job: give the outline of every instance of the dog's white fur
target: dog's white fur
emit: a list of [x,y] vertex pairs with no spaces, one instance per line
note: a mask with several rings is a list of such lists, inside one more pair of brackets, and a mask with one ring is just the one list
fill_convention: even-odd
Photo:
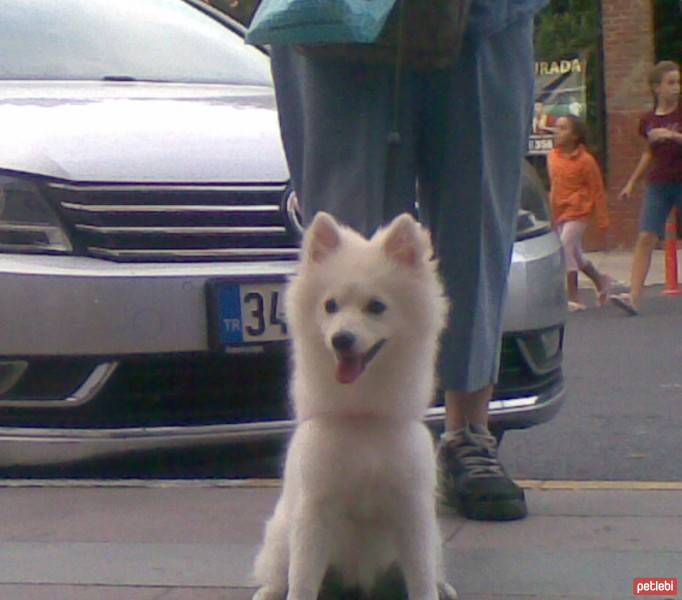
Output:
[[[322,580],[330,564],[348,585],[371,589],[377,576],[396,562],[402,569],[410,600],[438,600],[440,575],[440,539],[435,509],[436,472],[432,437],[421,420],[434,394],[434,374],[438,340],[448,309],[427,232],[405,213],[367,240],[353,230],[339,225],[329,214],[319,213],[305,234],[300,268],[286,290],[285,305],[293,346],[292,398],[298,424],[288,450],[281,498],[266,527],[264,544],[255,562],[255,577],[260,586],[253,600],[316,600]],[[338,378],[339,351],[332,342],[338,332],[350,333],[354,339],[352,352],[361,357],[382,340],[386,340],[362,372],[344,385]]]

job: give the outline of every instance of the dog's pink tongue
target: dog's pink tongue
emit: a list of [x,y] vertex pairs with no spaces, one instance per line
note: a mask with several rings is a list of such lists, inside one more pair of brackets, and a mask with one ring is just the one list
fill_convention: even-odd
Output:
[[361,374],[364,368],[362,358],[358,356],[359,357],[343,357],[338,361],[336,371],[336,377],[338,382],[344,384],[349,384],[354,382]]

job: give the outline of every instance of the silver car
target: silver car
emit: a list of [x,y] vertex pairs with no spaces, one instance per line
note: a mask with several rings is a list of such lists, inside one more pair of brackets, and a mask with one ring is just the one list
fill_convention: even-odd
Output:
[[[295,265],[300,228],[280,140],[267,54],[243,44],[243,30],[236,22],[196,0],[0,0],[0,318],[0,466],[58,463],[139,450],[284,440],[292,427],[287,399],[287,342],[280,301],[283,284]],[[550,227],[543,187],[528,169],[511,271],[500,381],[490,411],[494,431],[531,426],[552,418],[564,398],[561,351],[565,304],[560,246]],[[442,423],[444,409],[436,404],[427,417],[436,429]]]

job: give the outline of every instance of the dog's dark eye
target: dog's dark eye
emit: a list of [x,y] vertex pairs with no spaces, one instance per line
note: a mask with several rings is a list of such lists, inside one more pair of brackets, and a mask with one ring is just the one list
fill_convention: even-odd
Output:
[[326,313],[331,314],[336,313],[338,310],[338,306],[335,300],[333,299],[328,299],[324,304],[324,308],[326,312]]
[[385,304],[379,300],[373,299],[366,305],[366,311],[371,314],[375,315],[379,315],[383,313],[388,308]]

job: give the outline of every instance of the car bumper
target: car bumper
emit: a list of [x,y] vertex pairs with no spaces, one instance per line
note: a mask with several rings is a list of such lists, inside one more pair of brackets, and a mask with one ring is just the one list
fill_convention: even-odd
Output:
[[[277,280],[290,274],[295,266],[290,262],[183,264],[120,264],[87,258],[7,255],[0,255],[0,314],[4,315],[4,335],[0,337],[0,365],[14,361],[29,363],[42,357],[88,358],[91,371],[75,389],[51,400],[25,398],[17,405],[3,399],[0,385],[0,411],[20,409],[65,409],[87,405],[111,379],[120,362],[131,356],[194,353],[207,354],[209,350],[208,310],[205,285],[213,279],[258,277]],[[0,467],[64,463],[139,451],[287,439],[295,423],[289,420],[137,427],[80,427],[22,426],[0,417]],[[504,330],[514,332],[561,327],[566,315],[559,244],[553,233],[515,244],[509,284],[509,298],[504,319]],[[528,427],[551,419],[564,401],[565,389],[559,368],[554,378],[541,389],[494,398],[490,408],[491,425],[512,428]],[[425,419],[436,430],[443,425],[444,407],[435,405]],[[545,281],[544,286],[529,286],[528,281]]]
[[565,292],[565,271],[559,238],[554,232],[518,242],[514,245],[508,280],[508,290],[502,329],[506,332],[517,332],[555,326],[566,321],[567,307]]
[[[162,427],[142,427],[107,429],[25,428],[0,427],[0,467],[11,467],[73,463],[104,457],[111,457],[138,452],[204,447],[212,445],[274,442],[283,443],[293,431],[296,423],[292,420],[287,420],[217,425]],[[551,386],[541,392],[515,398],[494,400],[490,404],[490,423],[492,428],[501,424],[506,428],[525,428],[548,421],[556,414],[564,401],[565,391],[562,378],[558,378]],[[436,433],[442,430],[445,414],[444,406],[436,406],[428,409],[425,421]]]
[[179,264],[120,264],[91,258],[39,256],[0,254],[0,312],[3,316],[3,334],[0,338],[0,356],[77,356],[93,355],[106,356],[208,351],[207,305],[205,286],[211,279],[260,277],[264,279],[280,280],[292,272],[294,264],[290,262]]
[[[123,264],[90,258],[0,254],[0,312],[3,316],[3,334],[0,338],[0,356],[37,356],[92,355],[109,356],[133,354],[206,351],[208,347],[207,303],[205,288],[208,281],[230,277],[236,280],[256,277],[279,280],[293,272],[293,262],[157,264]],[[564,321],[566,308],[559,241],[553,233],[515,243],[513,252],[504,325],[504,331],[520,331],[552,326]],[[543,286],[530,284],[542,280]]]

